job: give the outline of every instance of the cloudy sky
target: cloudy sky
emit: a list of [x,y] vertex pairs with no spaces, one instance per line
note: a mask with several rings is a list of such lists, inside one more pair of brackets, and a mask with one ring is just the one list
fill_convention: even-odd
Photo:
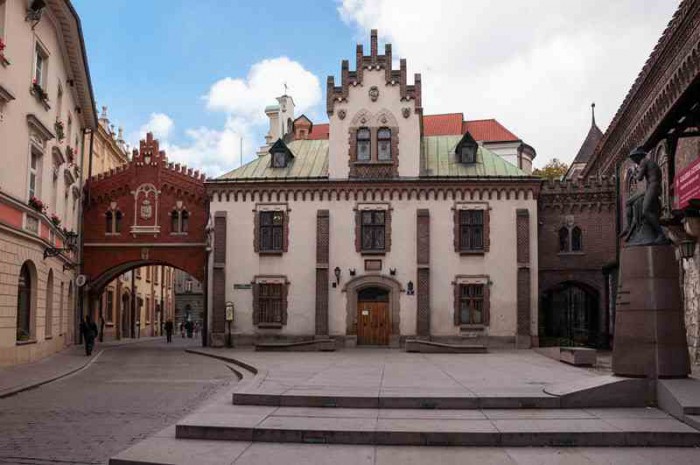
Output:
[[265,105],[274,103],[286,82],[298,108],[317,122],[326,122],[324,96],[326,75],[333,74],[339,82],[340,60],[347,58],[354,64],[354,44],[361,41],[368,51],[369,29],[379,28],[380,43],[392,42],[394,55],[408,59],[409,74],[422,72],[425,113],[463,112],[466,119],[496,118],[538,151],[538,167],[555,157],[570,162],[590,127],[590,102],[596,102],[596,120],[604,132],[677,6],[680,0],[302,0],[290,1],[156,0],[114,0],[107,9],[102,1],[73,0],[82,20],[98,107],[107,104],[112,123],[123,128],[133,144],[149,130],[162,140],[170,158],[203,170],[212,177],[239,166],[241,138],[244,162],[254,157],[266,131]]

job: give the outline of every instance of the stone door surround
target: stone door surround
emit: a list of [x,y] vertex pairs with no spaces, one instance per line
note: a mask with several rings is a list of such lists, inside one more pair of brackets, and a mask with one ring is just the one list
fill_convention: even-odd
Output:
[[395,279],[381,274],[365,274],[354,278],[348,281],[342,289],[346,294],[346,335],[357,335],[357,316],[358,292],[365,288],[374,287],[385,289],[389,292],[389,311],[391,323],[390,344],[392,346],[397,345],[400,333],[400,295],[404,290],[400,283]]

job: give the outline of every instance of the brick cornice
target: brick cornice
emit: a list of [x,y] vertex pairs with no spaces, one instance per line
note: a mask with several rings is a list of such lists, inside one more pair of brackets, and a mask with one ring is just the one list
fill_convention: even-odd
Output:
[[328,200],[367,201],[424,200],[493,200],[538,199],[542,181],[535,177],[522,179],[504,178],[463,179],[399,179],[375,181],[351,180],[333,180],[253,181],[244,181],[228,182],[224,180],[213,180],[206,183],[208,196],[211,200],[224,201],[307,201]]

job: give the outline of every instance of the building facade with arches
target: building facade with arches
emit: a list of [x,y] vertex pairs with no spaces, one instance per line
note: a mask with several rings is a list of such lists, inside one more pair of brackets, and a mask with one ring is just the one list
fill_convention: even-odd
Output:
[[79,17],[69,1],[59,0],[36,2],[37,11],[28,15],[28,2],[20,0],[0,0],[0,145],[0,263],[0,366],[32,362],[57,352],[76,340],[76,306],[75,280],[80,260],[78,251],[62,251],[58,256],[45,256],[44,251],[49,248],[64,249],[69,236],[79,233],[82,190],[83,131],[96,127],[96,118],[90,77]]
[[[212,344],[223,343],[227,329],[224,310],[228,303],[234,306],[233,330],[240,342],[331,336],[350,345],[399,345],[408,337],[508,346],[537,344],[537,202],[541,181],[528,174],[535,151],[494,120],[464,121],[462,114],[423,115],[421,74],[408,83],[405,60],[399,60],[399,69],[393,68],[391,44],[379,53],[376,30],[372,32],[369,55],[358,44],[355,69],[351,71],[347,60],[342,61],[340,85],[328,77],[326,107],[329,124],[314,124],[306,115],[293,115],[293,97],[285,95],[278,98],[279,105],[264,109],[270,118],[270,132],[256,159],[219,178],[207,181],[214,236],[210,267]],[[487,144],[496,144],[513,162],[489,149]]]

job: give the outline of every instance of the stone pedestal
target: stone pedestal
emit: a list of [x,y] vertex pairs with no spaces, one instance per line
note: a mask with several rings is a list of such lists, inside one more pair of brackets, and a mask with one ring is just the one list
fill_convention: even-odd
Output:
[[689,356],[687,347],[683,308],[681,303],[678,266],[672,245],[623,247],[620,259],[620,282],[616,305],[615,333],[612,366],[613,373],[620,376],[659,378],[686,377],[690,372]]

